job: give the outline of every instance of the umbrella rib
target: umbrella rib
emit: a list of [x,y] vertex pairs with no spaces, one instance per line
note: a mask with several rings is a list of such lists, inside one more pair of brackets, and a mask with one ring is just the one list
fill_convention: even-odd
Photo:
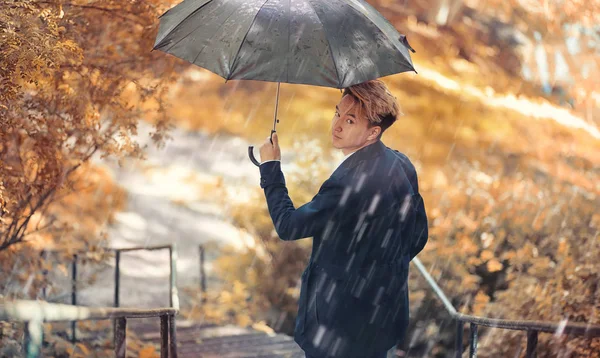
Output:
[[[171,50],[171,49],[190,35],[196,31],[196,30],[204,25],[202,22],[200,25],[199,25],[186,35],[181,38],[176,42],[172,45],[166,50],[164,51],[167,52]],[[196,60],[198,56],[203,50],[206,46],[205,44],[204,46],[200,51],[200,52],[191,63],[194,63]],[[222,27],[223,25],[223,23],[229,19],[235,12],[234,10],[221,25]],[[195,12],[198,10],[194,11]],[[221,28],[220,26],[219,29]],[[216,30],[215,33],[217,32]]]
[[286,55],[286,68],[285,66],[286,74],[286,83],[289,83],[289,63],[290,45],[290,41],[291,29],[290,29],[292,13],[291,15],[291,0],[288,0],[288,28],[287,26],[288,32],[288,41]]
[[[172,32],[179,28],[182,24],[184,22],[199,11],[205,6],[209,3],[213,1],[214,0],[210,0],[205,3],[193,11],[177,24],[174,28],[164,35],[163,39],[156,45],[155,44],[154,48],[157,48],[163,45],[162,44]],[[162,17],[172,10],[172,8],[168,10],[162,15],[158,18]]]
[[[349,7],[355,11],[356,13],[365,18],[373,24],[385,38],[399,50],[401,49],[396,46],[395,46],[394,42],[386,33],[382,28],[377,25],[375,21],[368,16],[363,13],[350,4],[351,3],[355,3],[355,1],[351,0],[348,2],[350,3],[346,3]],[[397,31],[393,25],[383,16],[382,15],[382,19],[390,26],[395,30]],[[408,69],[413,70],[414,70],[414,67]],[[403,55],[402,51],[400,51]],[[408,49],[407,52],[408,54]]]
[[231,75],[235,69],[235,66],[237,62],[238,56],[242,46],[246,39],[248,34],[253,26],[258,15],[264,6],[269,0],[265,0],[265,1],[260,7],[256,13],[250,26],[246,32],[243,39],[240,44],[240,45],[234,58],[234,61],[230,69],[230,71],[225,80],[229,80]]
[[[167,52],[169,51],[175,46],[186,38],[194,32],[199,28],[205,24],[202,23],[199,25],[191,31],[186,35],[181,38],[168,48],[165,52]],[[187,21],[187,18],[186,19]]]
[[[218,29],[211,37],[211,40],[215,34],[219,32],[219,31],[231,16],[237,12],[235,11],[233,11],[221,24]],[[194,65],[197,59],[205,48],[208,46],[205,44],[196,56],[192,62]]]
[[325,35],[330,52],[334,67],[336,71],[336,75],[338,83],[338,86],[340,86],[340,80],[336,62],[333,53],[331,46],[331,44],[327,35],[327,32],[323,23],[316,11],[313,7],[309,0],[305,0],[306,2],[313,11],[315,15],[321,24],[323,28],[323,31]]

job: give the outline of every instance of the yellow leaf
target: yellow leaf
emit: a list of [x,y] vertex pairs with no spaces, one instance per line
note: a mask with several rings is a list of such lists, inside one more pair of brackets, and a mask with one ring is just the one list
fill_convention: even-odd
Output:
[[153,358],[158,357],[158,354],[156,352],[154,347],[149,345],[150,346],[145,346],[144,348],[139,351],[139,358]]
[[89,354],[89,349],[82,343],[77,343],[76,345],[82,352],[85,356],[88,356]]
[[267,325],[266,325],[265,321],[262,321],[252,324],[252,328],[256,330],[264,332],[269,334],[273,334],[275,333],[273,329]]
[[478,291],[474,299],[475,302],[480,303],[485,303],[489,302],[489,296],[483,292],[482,291]]
[[481,252],[480,256],[483,261],[486,261],[492,259],[494,257],[493,253],[489,250],[485,250]]
[[489,272],[496,272],[502,270],[503,266],[498,260],[494,259],[493,259],[487,262],[487,268]]

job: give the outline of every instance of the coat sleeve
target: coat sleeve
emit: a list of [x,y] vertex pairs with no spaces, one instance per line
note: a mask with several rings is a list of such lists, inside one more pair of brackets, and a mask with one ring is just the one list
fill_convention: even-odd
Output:
[[408,180],[412,187],[411,206],[415,218],[413,236],[409,248],[410,259],[412,260],[424,247],[428,239],[428,222],[424,202],[419,190],[418,177],[415,167],[411,162],[406,155],[394,149],[398,156],[406,174]]
[[420,194],[421,193],[416,192],[412,198],[413,207],[415,211],[415,219],[414,236],[411,244],[410,253],[410,259],[412,260],[424,247],[428,239],[428,222],[425,208],[423,199]]
[[309,202],[296,209],[289,196],[279,162],[268,162],[260,165],[261,181],[261,186],[264,190],[269,212],[277,233],[282,240],[289,241],[314,236],[322,232],[326,227],[329,220],[340,201],[344,187],[329,179],[324,182],[316,196]]

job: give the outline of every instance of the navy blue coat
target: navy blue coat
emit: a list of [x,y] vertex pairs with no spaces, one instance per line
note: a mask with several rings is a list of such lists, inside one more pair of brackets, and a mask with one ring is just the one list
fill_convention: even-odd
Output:
[[358,150],[345,160],[322,185],[319,191],[310,202],[296,208],[290,200],[279,160],[260,164],[261,186],[264,190],[269,211],[277,233],[285,242],[313,236],[313,246],[310,260],[301,278],[301,289],[294,335],[295,340],[306,353],[319,357],[367,358],[386,351],[403,340],[409,319],[407,282],[409,261],[423,249],[428,237],[428,228],[425,207],[419,191],[416,171],[407,156],[378,141]]

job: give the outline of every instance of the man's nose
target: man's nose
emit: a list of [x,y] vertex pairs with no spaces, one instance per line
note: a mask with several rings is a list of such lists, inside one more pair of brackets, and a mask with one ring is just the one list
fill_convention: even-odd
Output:
[[339,119],[340,118],[336,119],[335,118],[333,125],[334,130],[339,131],[337,132],[341,131],[341,127]]

